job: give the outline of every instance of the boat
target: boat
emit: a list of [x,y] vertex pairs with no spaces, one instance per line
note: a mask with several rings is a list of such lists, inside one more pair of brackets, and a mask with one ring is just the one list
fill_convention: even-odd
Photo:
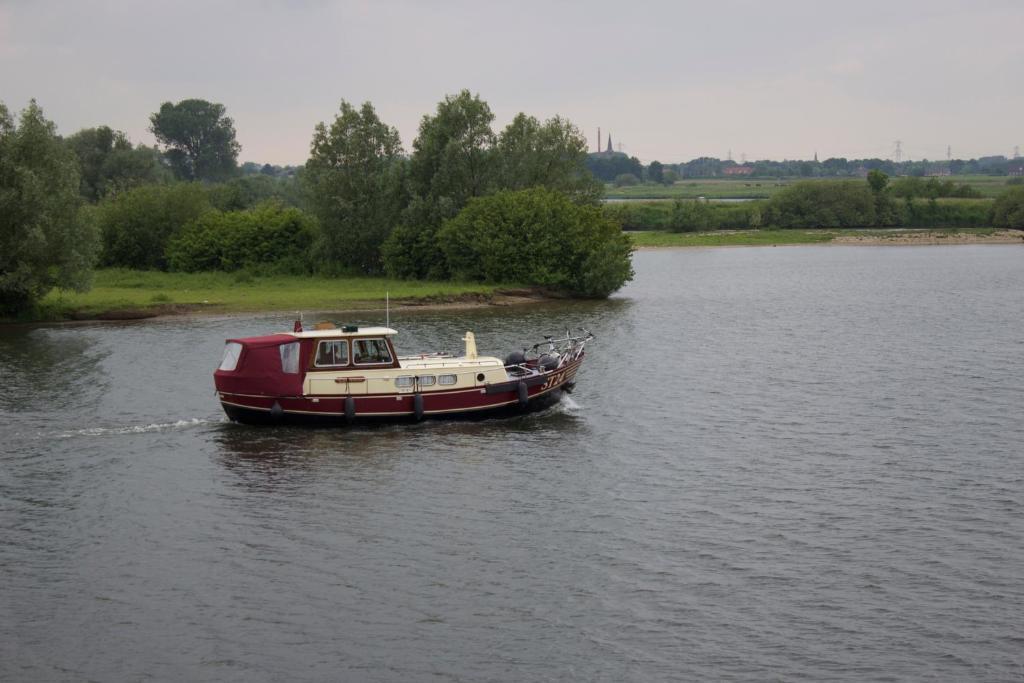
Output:
[[390,327],[365,327],[319,323],[307,331],[297,320],[292,331],[261,336],[227,339],[221,364],[214,373],[215,388],[225,413],[233,421],[254,424],[310,423],[345,424],[367,421],[417,421],[430,418],[481,417],[543,409],[559,401],[565,393],[572,393],[591,333],[585,330],[559,338],[547,337],[543,341],[502,358],[478,355],[474,334],[468,331],[463,338],[465,346],[462,356],[441,352],[399,356],[392,342],[398,332]]

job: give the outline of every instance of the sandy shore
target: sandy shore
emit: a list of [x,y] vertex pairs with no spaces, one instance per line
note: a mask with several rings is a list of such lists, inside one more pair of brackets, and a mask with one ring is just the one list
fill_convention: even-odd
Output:
[[1024,243],[1024,232],[1015,230],[1001,230],[988,235],[965,233],[950,233],[938,231],[927,231],[907,233],[903,232],[895,232],[891,235],[860,235],[846,234],[838,235],[826,244],[872,246],[915,245],[985,244],[1003,244]]

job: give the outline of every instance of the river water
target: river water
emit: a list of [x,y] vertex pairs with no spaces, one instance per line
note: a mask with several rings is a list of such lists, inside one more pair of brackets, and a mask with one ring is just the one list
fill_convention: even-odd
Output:
[[673,680],[1022,680],[1024,671],[1024,246],[807,247],[641,252],[635,256],[637,279],[612,300],[487,310],[395,314],[400,351],[458,349],[465,329],[475,330],[481,352],[501,354],[570,325],[587,325],[596,335],[572,399],[545,413],[481,422],[440,422],[351,430],[251,428],[224,422],[211,385],[224,338],[290,327],[289,315],[0,328],[0,680],[376,681]]

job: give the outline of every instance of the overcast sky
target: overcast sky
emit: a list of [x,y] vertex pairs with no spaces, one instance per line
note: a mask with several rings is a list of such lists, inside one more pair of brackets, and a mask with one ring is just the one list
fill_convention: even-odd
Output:
[[755,159],[891,156],[895,139],[902,140],[904,158],[944,158],[949,144],[955,158],[1009,153],[1024,142],[1024,0],[811,0],[662,2],[446,2],[307,0],[165,0],[157,3],[119,0],[0,0],[0,101],[19,111],[34,96],[63,134],[102,124],[126,131],[133,140],[152,144],[147,117],[163,102],[195,97],[223,103],[235,122],[244,161],[301,164],[307,156],[314,124],[333,118],[340,100],[373,103],[382,119],[398,128],[408,151],[421,119],[445,94],[468,88],[490,103],[500,128],[520,110],[544,118],[560,113],[578,125],[595,147],[598,126],[628,153],[645,160],[682,161],[703,155]]

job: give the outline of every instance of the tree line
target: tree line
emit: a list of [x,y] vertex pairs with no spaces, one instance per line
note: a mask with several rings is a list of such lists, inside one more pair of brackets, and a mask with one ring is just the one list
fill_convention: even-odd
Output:
[[733,160],[710,157],[701,157],[685,162],[672,164],[654,161],[647,165],[642,164],[639,159],[615,152],[589,153],[586,163],[588,169],[603,182],[624,186],[635,185],[643,182],[670,184],[681,179],[713,178],[728,177],[731,171],[741,170],[751,177],[764,178],[845,178],[860,177],[873,170],[878,170],[892,176],[922,178],[930,174],[947,173],[954,175],[981,175],[1006,176],[1024,169],[1024,161],[996,155],[967,160],[957,159],[942,161],[919,160],[898,162],[879,158],[851,159],[836,157],[823,160],[766,160],[738,163]]
[[780,191],[770,199],[736,203],[677,200],[673,202],[629,202],[605,205],[604,213],[628,230],[665,230],[679,232],[727,229],[791,228],[814,229],[893,227],[924,228],[964,228],[987,227],[1024,229],[1024,185],[1013,184],[993,202],[971,198],[940,196],[941,188],[929,187],[931,181],[922,184],[926,191],[909,190],[903,178],[891,181],[887,174],[876,170],[869,173],[866,181],[838,180],[798,181]]
[[493,129],[494,114],[479,96],[464,90],[441,100],[434,112],[423,116],[410,154],[403,149],[397,130],[381,121],[370,102],[357,107],[343,100],[335,119],[315,125],[309,159],[301,168],[238,163],[239,148],[233,122],[222,105],[197,99],[163,103],[149,121],[158,146],[134,145],[125,134],[102,125],[62,138],[34,101],[16,118],[0,103],[0,312],[7,315],[28,309],[52,288],[84,289],[94,265],[179,271],[258,268],[281,272],[388,274],[399,278],[451,278],[547,286],[583,296],[607,296],[631,278],[630,242],[598,208],[604,187],[586,168],[586,141],[574,125],[559,116],[543,121],[521,112],[500,132]]

